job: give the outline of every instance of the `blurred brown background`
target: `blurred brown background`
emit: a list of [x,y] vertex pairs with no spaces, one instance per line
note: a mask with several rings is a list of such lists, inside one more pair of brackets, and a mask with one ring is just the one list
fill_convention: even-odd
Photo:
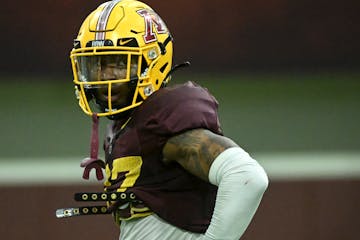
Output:
[[[155,9],[167,24],[175,40],[175,58],[178,62],[189,59],[193,62],[192,71],[226,71],[298,70],[355,69],[359,64],[360,19],[359,15],[360,3],[355,0],[336,1],[332,0],[304,0],[300,1],[280,0],[238,0],[210,1],[206,0],[186,1],[173,0],[169,2],[157,0],[150,0],[146,2]],[[81,23],[90,11],[99,5],[102,1],[59,0],[47,1],[14,1],[6,0],[2,2],[1,25],[2,36],[0,40],[2,48],[1,71],[11,73],[15,71],[42,73],[65,73],[70,72],[68,54]]]

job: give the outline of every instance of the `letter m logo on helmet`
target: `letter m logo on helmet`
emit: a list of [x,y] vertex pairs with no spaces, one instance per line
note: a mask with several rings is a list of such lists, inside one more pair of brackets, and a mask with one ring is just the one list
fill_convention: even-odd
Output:
[[168,32],[167,28],[165,24],[159,16],[153,11],[147,9],[143,9],[136,12],[144,18],[145,24],[145,33],[143,37],[146,44],[157,40],[156,34],[153,31],[154,27],[155,28],[158,34],[166,33]]

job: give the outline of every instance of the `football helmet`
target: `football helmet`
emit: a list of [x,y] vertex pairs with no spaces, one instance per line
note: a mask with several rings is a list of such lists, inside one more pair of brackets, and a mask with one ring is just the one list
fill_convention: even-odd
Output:
[[170,79],[170,72],[172,68],[173,47],[171,34],[163,21],[152,8],[142,2],[134,0],[113,0],[102,4],[85,19],[74,42],[74,46],[70,54],[76,94],[81,108],[88,115],[106,116],[110,118],[120,113],[138,106],[149,96],[167,83]]

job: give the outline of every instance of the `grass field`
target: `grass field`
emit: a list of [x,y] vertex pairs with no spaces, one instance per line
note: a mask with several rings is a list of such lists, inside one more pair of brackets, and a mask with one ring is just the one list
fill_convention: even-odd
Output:
[[[326,73],[324,74],[243,74],[228,76],[178,75],[176,83],[193,80],[208,88],[216,97],[220,103],[219,112],[224,132],[249,151],[257,153],[284,152],[360,152],[360,130],[359,126],[360,118],[360,74]],[[0,124],[2,137],[0,141],[0,161],[6,161],[13,158],[28,158],[55,159],[59,157],[86,156],[88,152],[91,122],[89,118],[82,113],[74,97],[71,77],[24,77],[15,79],[4,76],[1,79],[0,98],[2,109]],[[102,119],[102,129],[108,120]]]

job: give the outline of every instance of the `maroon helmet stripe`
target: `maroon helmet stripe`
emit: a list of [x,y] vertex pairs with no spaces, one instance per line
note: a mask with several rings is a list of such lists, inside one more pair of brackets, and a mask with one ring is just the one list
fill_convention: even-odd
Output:
[[98,40],[105,40],[105,32],[109,17],[113,9],[116,5],[118,3],[123,0],[114,0],[104,3],[106,4],[101,13],[97,24],[96,30],[96,34],[95,39]]

